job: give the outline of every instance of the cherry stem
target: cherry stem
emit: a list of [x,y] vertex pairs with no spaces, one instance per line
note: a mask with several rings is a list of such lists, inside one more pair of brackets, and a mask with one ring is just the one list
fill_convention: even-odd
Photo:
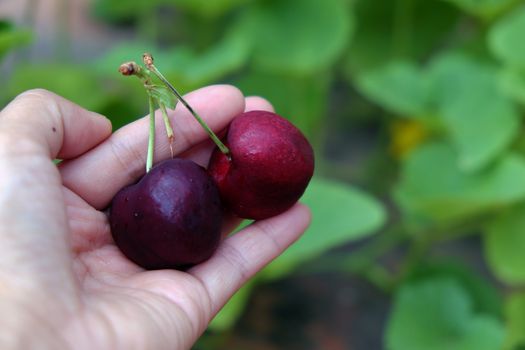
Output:
[[149,138],[147,154],[146,167],[146,172],[149,172],[151,169],[153,164],[153,160],[155,140],[155,103],[154,98],[148,91],[149,99],[150,124],[149,127]]
[[230,151],[226,145],[224,145],[216,135],[208,126],[203,120],[193,109],[182,96],[164,76],[160,72],[153,63],[153,58],[151,54],[145,53],[143,56],[143,61],[147,69],[157,76],[165,85],[177,98],[190,112],[193,116],[205,130],[223,154],[224,153],[230,159]]
[[175,157],[174,156],[173,147],[174,135],[169,118],[167,112],[165,104],[160,101],[159,102],[159,106],[162,113],[163,118],[168,139],[171,154],[171,158]]
[[139,78],[142,82],[148,94],[149,100],[150,123],[148,149],[146,163],[146,173],[152,168],[154,155],[155,133],[155,103],[157,103],[161,110],[169,143],[172,158],[174,157],[173,146],[174,135],[165,105],[157,96],[153,94],[154,86],[152,83],[149,71],[145,71],[139,65],[134,62],[126,62],[119,67],[119,71],[122,75],[129,76],[133,75]]

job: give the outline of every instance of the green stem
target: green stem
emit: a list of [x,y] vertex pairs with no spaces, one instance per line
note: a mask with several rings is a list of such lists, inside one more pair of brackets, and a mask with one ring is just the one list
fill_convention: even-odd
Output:
[[395,276],[383,266],[379,263],[375,263],[366,269],[362,271],[357,271],[358,275],[360,273],[362,277],[384,292],[389,294],[393,292],[394,288]]
[[350,272],[360,269],[366,268],[374,263],[378,258],[402,244],[409,238],[406,233],[405,227],[400,223],[398,224],[394,224],[375,236],[366,244],[351,254],[345,254],[340,256],[336,255],[327,256],[324,260],[324,264],[320,264],[320,268],[328,268],[338,266],[338,270]]
[[479,233],[490,214],[485,213],[483,216],[476,216],[458,224],[451,224],[439,226],[433,226],[416,233],[411,240],[408,252],[401,264],[397,278],[396,284],[399,283],[414,271],[424,258],[428,252],[435,244],[448,241],[461,239]]
[[174,134],[173,131],[167,112],[165,104],[160,101],[158,101],[159,106],[161,110],[167,135],[169,143],[171,155],[172,159],[174,156],[173,148],[172,146],[174,138]]
[[433,233],[429,232],[422,232],[415,235],[411,242],[409,246],[408,251],[401,263],[396,279],[395,284],[397,285],[400,283],[415,270],[417,266],[422,260],[425,255],[428,251],[432,243],[433,239],[432,240]]
[[153,64],[149,65],[146,65],[148,69],[156,75],[165,85],[177,98],[190,112],[199,123],[205,130],[223,154],[224,153],[230,159],[230,151],[220,140],[216,135],[208,126],[203,120],[193,109],[182,96],[160,72]]
[[155,112],[154,97],[148,93],[149,97],[149,107],[150,117],[149,134],[149,138],[147,155],[146,168],[146,172],[149,172],[151,169],[153,164],[153,160],[155,140]]

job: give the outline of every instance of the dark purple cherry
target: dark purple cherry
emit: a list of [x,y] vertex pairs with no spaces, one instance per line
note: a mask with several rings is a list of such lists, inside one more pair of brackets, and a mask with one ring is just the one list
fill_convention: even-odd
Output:
[[155,166],[137,183],[124,188],[114,196],[110,210],[110,223],[112,235],[118,247],[130,260],[147,269],[184,268],[207,260],[215,251],[221,239],[222,212],[218,189],[210,177],[203,168],[191,161],[180,159],[171,159],[162,162]]

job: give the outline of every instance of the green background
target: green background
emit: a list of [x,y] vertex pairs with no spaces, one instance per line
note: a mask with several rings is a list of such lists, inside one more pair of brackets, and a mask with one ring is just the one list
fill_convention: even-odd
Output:
[[[197,349],[231,348],[276,349],[379,349],[404,350],[433,349],[516,350],[525,348],[525,149],[523,121],[525,98],[525,2],[514,0],[268,0],[92,0],[85,16],[107,30],[124,32],[127,39],[115,39],[100,50],[78,54],[68,28],[67,12],[60,31],[53,37],[54,49],[40,55],[42,44],[30,7],[24,21],[0,16],[0,71],[3,77],[0,98],[2,107],[18,94],[30,88],[46,88],[111,118],[115,129],[147,113],[146,93],[136,80],[119,76],[116,69],[123,61],[139,60],[144,50],[154,53],[157,66],[182,93],[213,83],[235,84],[247,95],[261,95],[273,103],[277,112],[297,125],[310,140],[316,152],[317,172],[302,200],[312,208],[313,222],[304,237],[236,294],[196,345]],[[291,312],[306,311],[313,325],[297,333],[286,308],[267,317],[258,313],[256,305],[276,291],[286,296],[295,294],[304,281],[313,281],[329,291],[305,298],[298,294]],[[352,304],[349,313],[327,318],[331,298]],[[356,305],[365,296],[371,297],[370,305],[385,305],[379,309]],[[277,326],[279,330],[264,333],[260,330]],[[263,323],[254,327],[253,318]]]

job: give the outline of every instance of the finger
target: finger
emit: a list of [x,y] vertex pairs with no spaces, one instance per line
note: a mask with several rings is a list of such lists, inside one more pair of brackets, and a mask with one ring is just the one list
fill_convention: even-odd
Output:
[[0,230],[0,282],[19,283],[21,288],[37,288],[44,291],[48,288],[60,288],[60,293],[67,293],[74,289],[71,267],[71,260],[67,241],[68,227],[60,177],[55,166],[49,158],[74,156],[85,151],[106,137],[110,132],[110,123],[104,118],[96,114],[89,112],[54,94],[43,90],[32,90],[21,95],[9,104],[0,114],[0,196],[0,224],[4,230]]
[[69,224],[71,232],[69,241],[72,253],[75,255],[98,249],[106,245],[114,243],[111,237],[108,219],[106,214],[93,208],[80,197],[69,189],[63,187],[63,192]]
[[[67,162],[60,166],[60,171],[65,185],[79,195],[91,205],[100,209],[106,207],[116,192],[126,185],[135,181],[144,172],[148,138],[148,116],[120,129],[95,149],[74,160]],[[214,131],[219,131],[226,127],[230,121],[244,109],[244,99],[240,91],[232,86],[224,85],[216,85],[200,89],[189,94],[185,98],[189,103]],[[205,140],[209,137],[202,127],[196,122],[191,114],[182,104],[178,104],[175,111],[170,111],[169,115],[174,131],[174,151],[176,156]],[[155,162],[168,158],[170,154],[169,145],[166,138],[164,127],[160,114],[158,113],[156,127]]]
[[[96,113],[88,111],[73,103],[51,92],[40,89],[28,91],[20,95],[3,110],[0,115],[0,131],[11,134],[14,143],[29,141],[34,142],[38,152],[43,152],[51,158],[58,158],[65,159],[78,156],[95,146],[111,134],[111,124],[108,119]],[[16,153],[19,149],[13,146],[7,150]]]
[[273,105],[270,102],[263,98],[258,96],[250,96],[245,98],[245,112],[249,111],[258,110],[262,110],[271,112],[275,112]]
[[233,294],[251,277],[279,255],[290,245],[299,238],[309,224],[311,215],[309,209],[301,204],[297,204],[286,212],[273,218],[255,222],[238,233],[228,238],[220,245],[218,251],[207,261],[187,271],[202,281],[210,296],[213,316],[220,309]]

